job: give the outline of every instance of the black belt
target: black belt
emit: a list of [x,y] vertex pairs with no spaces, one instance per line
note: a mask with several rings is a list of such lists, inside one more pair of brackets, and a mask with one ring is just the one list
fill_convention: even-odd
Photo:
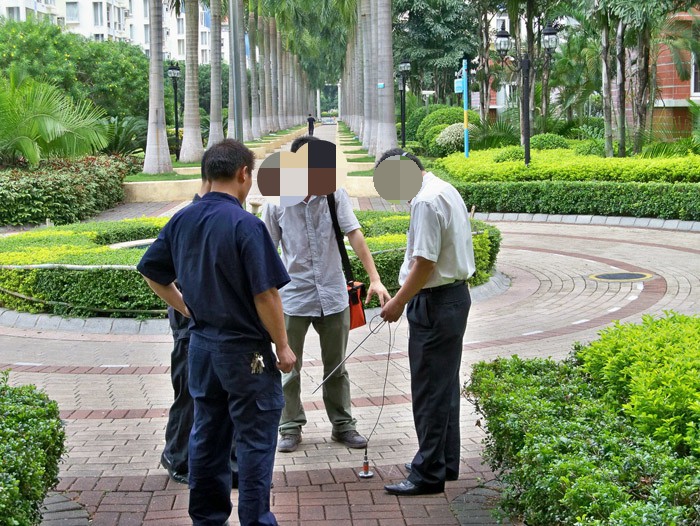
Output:
[[465,284],[465,280],[459,280],[452,283],[447,284],[435,287],[428,288],[424,288],[417,294],[429,293],[433,293]]

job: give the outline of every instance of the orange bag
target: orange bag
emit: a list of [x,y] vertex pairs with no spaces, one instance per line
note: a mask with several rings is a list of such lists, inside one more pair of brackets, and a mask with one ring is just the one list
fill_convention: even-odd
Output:
[[350,330],[360,327],[366,324],[366,318],[364,310],[364,304],[362,299],[365,294],[365,287],[364,283],[354,281],[352,282],[348,282],[347,286],[349,297],[350,321]]

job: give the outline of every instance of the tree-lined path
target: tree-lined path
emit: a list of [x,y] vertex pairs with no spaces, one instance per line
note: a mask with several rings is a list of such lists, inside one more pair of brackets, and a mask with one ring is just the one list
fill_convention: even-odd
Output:
[[[11,382],[37,384],[58,402],[67,427],[67,455],[62,465],[58,490],[88,510],[95,525],[130,524],[188,524],[186,488],[171,482],[159,464],[167,412],[172,396],[168,365],[172,341],[165,321],[142,323],[131,320],[65,320],[4,311],[0,315],[0,365],[12,368]],[[614,320],[638,321],[644,313],[659,314],[670,308],[686,314],[700,311],[700,269],[698,265],[700,231],[675,231],[604,226],[526,222],[500,222],[504,240],[497,268],[510,279],[475,301],[465,339],[462,374],[465,381],[473,362],[502,355],[565,357],[573,341],[588,341]],[[460,481],[448,483],[445,494],[415,498],[387,496],[382,488],[385,481],[403,478],[403,465],[415,453],[416,439],[412,418],[407,354],[407,326],[405,322],[393,326],[395,342],[389,356],[388,331],[369,338],[348,362],[357,429],[368,436],[376,425],[369,447],[369,460],[376,477],[362,481],[354,474],[362,465],[362,451],[352,451],[330,440],[330,430],[319,394],[311,394],[321,379],[320,349],[315,333],[310,335],[304,370],[303,397],[309,418],[301,448],[292,454],[277,454],[274,479],[273,508],[281,524],[335,524],[372,525],[464,523],[487,524],[481,514],[466,511],[460,520],[453,514],[470,507],[459,497],[493,475],[480,462],[482,432],[469,402],[462,400],[462,471]],[[590,274],[623,270],[650,273],[653,277],[646,282],[610,283],[589,279]],[[368,333],[367,327],[351,332],[350,350],[354,348]],[[152,208],[156,215],[169,207]]]

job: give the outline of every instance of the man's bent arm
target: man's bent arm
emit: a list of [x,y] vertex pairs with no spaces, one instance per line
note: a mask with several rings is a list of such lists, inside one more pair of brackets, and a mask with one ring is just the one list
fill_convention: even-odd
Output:
[[406,305],[425,285],[428,281],[435,267],[436,263],[419,256],[414,258],[413,265],[403,285],[394,297],[384,305],[381,312],[381,316],[385,321],[394,322],[400,318]]
[[149,286],[160,298],[184,316],[189,318],[190,314],[185,304],[181,293],[173,282],[168,285],[163,285],[152,280],[142,274],[142,275]]
[[287,373],[291,371],[294,365],[296,358],[288,343],[281,300],[277,288],[271,288],[263,292],[254,296],[254,301],[257,312],[264,326],[270,335],[275,345],[279,362],[278,367],[281,371]]

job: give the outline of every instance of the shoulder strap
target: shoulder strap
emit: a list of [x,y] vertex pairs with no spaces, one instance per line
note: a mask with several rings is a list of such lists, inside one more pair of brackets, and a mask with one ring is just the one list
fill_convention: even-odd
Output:
[[326,195],[333,224],[333,227],[341,258],[346,281],[350,282],[354,281],[354,278],[348,255],[343,240],[343,236],[338,222],[335,197],[333,193]]

